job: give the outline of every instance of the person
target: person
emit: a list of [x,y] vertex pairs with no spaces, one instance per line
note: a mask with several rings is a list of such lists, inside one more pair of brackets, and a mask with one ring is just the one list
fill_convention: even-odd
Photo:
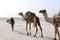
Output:
[[12,31],[14,31],[14,26],[15,22],[13,16],[10,21],[11,27],[12,27]]

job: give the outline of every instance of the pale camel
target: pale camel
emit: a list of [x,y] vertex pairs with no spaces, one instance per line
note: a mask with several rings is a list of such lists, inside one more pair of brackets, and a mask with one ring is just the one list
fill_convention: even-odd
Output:
[[[43,37],[42,29],[40,23],[39,19],[35,14],[29,11],[27,11],[24,16],[22,12],[21,12],[17,15],[21,15],[26,22],[26,27],[27,35],[31,34],[31,23],[33,23],[36,29],[36,32],[34,36],[35,38],[38,31],[37,25],[38,25],[41,31],[41,37]],[[27,28],[28,26],[29,23],[29,28],[30,32],[29,34]],[[30,14],[32,13],[32,15]]]
[[[57,33],[59,38],[59,33],[58,28],[60,25],[60,23],[56,21],[54,17],[53,18],[49,18],[47,14],[47,12],[44,8],[44,10],[40,10],[39,13],[42,13],[44,17],[47,22],[53,24],[55,29],[55,36],[54,40],[56,40],[56,35]],[[60,38],[58,39],[60,40]]]

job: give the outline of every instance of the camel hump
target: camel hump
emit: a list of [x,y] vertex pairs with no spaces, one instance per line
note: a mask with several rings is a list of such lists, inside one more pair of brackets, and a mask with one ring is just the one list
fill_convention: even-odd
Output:
[[57,20],[60,24],[60,10],[57,18]]
[[27,11],[25,15],[26,15],[28,19],[32,19],[35,15],[36,14],[29,11]]
[[60,11],[58,15],[56,14],[55,13],[54,18],[55,22],[56,22],[60,23]]
[[60,24],[60,14],[57,19],[57,20]]

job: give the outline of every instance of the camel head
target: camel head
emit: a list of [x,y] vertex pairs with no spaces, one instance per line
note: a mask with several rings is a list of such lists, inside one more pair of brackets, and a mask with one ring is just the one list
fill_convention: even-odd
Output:
[[45,8],[44,10],[40,10],[39,13],[43,13],[43,15],[46,11]]
[[23,13],[21,12],[17,15],[19,15],[23,16]]

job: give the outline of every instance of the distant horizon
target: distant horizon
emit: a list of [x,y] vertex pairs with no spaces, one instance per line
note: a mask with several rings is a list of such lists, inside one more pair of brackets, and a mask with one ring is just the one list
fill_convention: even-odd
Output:
[[0,17],[21,17],[17,14],[20,12],[23,12],[24,14],[28,11],[30,11],[36,13],[37,16],[39,17],[43,17],[43,15],[41,14],[39,14],[39,10],[41,10],[46,9],[49,17],[53,17],[55,13],[56,14],[60,11],[60,7],[59,3],[60,5],[60,0],[0,0]]

